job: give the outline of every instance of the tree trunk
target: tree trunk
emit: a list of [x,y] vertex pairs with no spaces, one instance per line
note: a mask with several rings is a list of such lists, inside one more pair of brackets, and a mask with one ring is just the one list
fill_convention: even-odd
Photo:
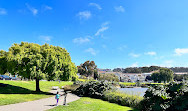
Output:
[[39,83],[39,79],[36,78],[36,92],[40,92]]

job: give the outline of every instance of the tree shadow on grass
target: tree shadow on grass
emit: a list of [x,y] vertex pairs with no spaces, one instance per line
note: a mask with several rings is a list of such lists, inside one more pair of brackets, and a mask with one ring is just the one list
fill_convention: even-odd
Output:
[[0,83],[0,94],[40,94],[53,95],[53,93],[45,92],[42,91],[38,92],[27,89],[22,87],[16,86],[11,85],[7,84]]

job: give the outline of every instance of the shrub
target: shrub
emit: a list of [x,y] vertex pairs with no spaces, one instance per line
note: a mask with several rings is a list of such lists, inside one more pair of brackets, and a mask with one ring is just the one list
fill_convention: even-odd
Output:
[[88,82],[83,83],[73,92],[76,94],[80,96],[84,96],[97,98],[101,98],[103,97],[103,93],[108,90],[113,89],[113,88],[112,84],[102,81],[90,81]]
[[110,102],[119,104],[120,105],[124,106],[128,106],[136,108],[139,108],[139,105],[140,101],[144,98],[142,97],[137,95],[133,95],[127,94],[123,92],[112,90],[110,91],[106,91],[104,94],[104,95],[103,99]]
[[146,92],[144,96],[144,98],[141,102],[140,107],[141,105],[141,110],[146,111],[164,111],[183,111],[188,110],[188,88],[186,84],[184,83],[171,83],[167,85],[155,85],[149,88]]

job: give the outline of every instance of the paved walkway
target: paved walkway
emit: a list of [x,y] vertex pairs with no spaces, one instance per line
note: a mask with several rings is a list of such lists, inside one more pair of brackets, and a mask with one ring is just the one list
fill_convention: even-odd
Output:
[[[0,111],[42,111],[50,109],[56,107],[55,104],[56,102],[55,95],[52,97],[51,97],[43,99],[32,101],[20,103],[7,105],[1,106],[0,107]],[[79,97],[73,94],[69,93],[67,96],[67,103],[74,101],[79,99]],[[61,96],[59,101],[59,105],[63,105],[64,96]],[[55,93],[58,91],[51,91],[49,92]],[[64,92],[60,91],[60,95],[61,94]]]

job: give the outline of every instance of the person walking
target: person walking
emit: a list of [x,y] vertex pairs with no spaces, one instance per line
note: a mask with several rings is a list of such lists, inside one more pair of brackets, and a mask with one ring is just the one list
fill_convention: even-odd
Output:
[[57,90],[57,94],[56,94],[55,98],[57,101],[56,106],[58,106],[58,104],[60,96],[59,92]]

